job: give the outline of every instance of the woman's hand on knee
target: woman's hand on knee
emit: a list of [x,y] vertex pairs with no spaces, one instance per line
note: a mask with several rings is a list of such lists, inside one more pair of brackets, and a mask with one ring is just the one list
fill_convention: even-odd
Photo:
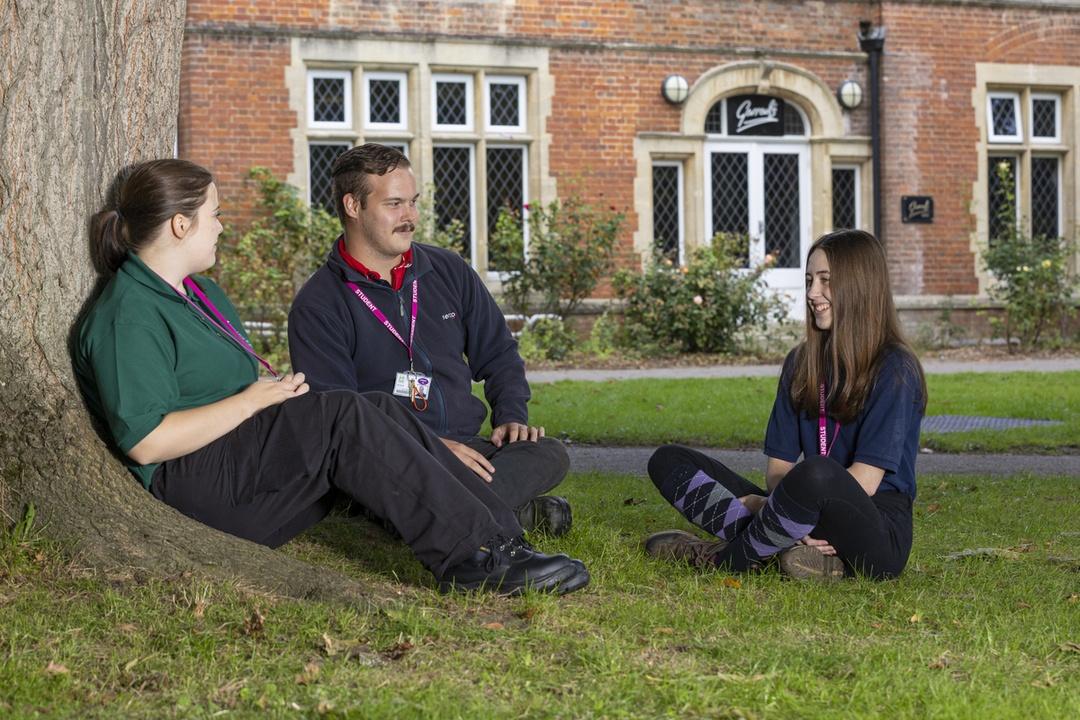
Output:
[[835,549],[828,541],[814,538],[809,535],[807,535],[796,543],[814,547],[820,551],[823,555],[836,555],[837,553]]
[[288,373],[277,380],[266,378],[258,380],[247,387],[242,393],[250,404],[252,415],[266,408],[307,393],[311,389],[305,381],[304,373]]

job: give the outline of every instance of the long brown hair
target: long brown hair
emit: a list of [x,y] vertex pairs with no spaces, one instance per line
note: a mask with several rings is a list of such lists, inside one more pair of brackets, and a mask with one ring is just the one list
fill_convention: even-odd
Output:
[[198,208],[206,201],[207,191],[214,178],[209,171],[189,161],[174,159],[161,159],[134,164],[122,170],[113,182],[105,208],[92,217],[90,231],[91,257],[96,269],[105,276],[113,273],[123,264],[128,252],[136,252],[153,239],[161,225],[178,213],[196,220]]
[[882,360],[889,349],[899,351],[918,379],[923,410],[927,399],[925,379],[921,365],[904,338],[891,293],[885,253],[881,244],[872,234],[859,230],[842,230],[823,235],[811,247],[806,260],[816,251],[824,252],[829,265],[832,321],[830,330],[818,330],[810,313],[806,316],[806,338],[796,350],[791,395],[793,406],[815,416],[819,410],[819,385],[823,380],[828,388],[827,406],[829,414],[843,423],[851,422],[859,413],[873,387]]

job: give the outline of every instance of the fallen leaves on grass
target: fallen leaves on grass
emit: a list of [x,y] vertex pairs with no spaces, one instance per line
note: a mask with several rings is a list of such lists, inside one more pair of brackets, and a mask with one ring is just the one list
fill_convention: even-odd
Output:
[[722,584],[726,587],[737,589],[741,588],[742,586],[741,580],[731,577],[726,577],[722,579]]
[[914,613],[909,619],[909,623],[916,624],[922,621],[922,616],[918,613]]
[[296,675],[295,681],[297,685],[309,685],[317,682],[321,671],[321,666],[318,662],[313,660],[306,664],[301,672]]
[[929,669],[936,669],[938,670],[948,668],[952,663],[949,651],[945,651],[941,656],[928,665]]
[[505,627],[503,623],[495,621],[491,621],[493,622],[483,623],[482,628],[490,630],[503,630]]
[[401,641],[382,652],[383,657],[389,660],[396,661],[401,659],[410,651],[414,648],[413,643],[406,641]]
[[934,514],[941,510],[941,503],[930,503],[926,508],[927,514]]
[[57,663],[51,660],[44,669],[44,673],[47,675],[65,675],[70,673],[69,669],[62,664]]
[[249,636],[255,635],[262,632],[265,626],[265,617],[261,612],[258,607],[254,607],[249,617],[245,619],[243,629],[243,634]]
[[1064,652],[1080,653],[1080,643],[1070,641],[1061,644],[1059,648]]
[[647,501],[644,499],[629,497],[631,498],[627,498],[622,502],[626,506],[635,506],[643,504]]

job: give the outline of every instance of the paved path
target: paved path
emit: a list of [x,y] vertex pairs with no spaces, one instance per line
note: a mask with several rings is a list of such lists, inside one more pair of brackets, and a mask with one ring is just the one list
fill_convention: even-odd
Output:
[[[756,376],[779,377],[780,365],[717,365],[696,367],[666,367],[635,369],[578,369],[535,371],[528,372],[529,383],[554,382],[560,380],[573,380],[596,381],[644,378],[715,378]],[[931,374],[944,374],[966,372],[1000,372],[1023,371],[1058,372],[1080,370],[1080,358],[1074,357],[1063,358],[977,361],[942,361],[927,359],[923,364],[925,371]]]
[[[933,453],[918,455],[917,471],[920,475],[935,474],[961,474],[1007,476],[1029,473],[1036,475],[1063,475],[1080,478],[1080,455],[1048,456],[989,454],[985,455]],[[607,447],[570,444],[571,472],[603,471],[645,476],[648,459],[655,447]],[[764,471],[766,457],[759,451],[736,451],[698,448],[738,472]]]

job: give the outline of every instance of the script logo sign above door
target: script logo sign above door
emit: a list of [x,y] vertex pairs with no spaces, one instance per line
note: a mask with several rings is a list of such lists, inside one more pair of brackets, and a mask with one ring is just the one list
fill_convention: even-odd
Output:
[[763,95],[740,95],[727,98],[726,102],[727,114],[727,124],[729,135],[736,136],[780,136],[784,134],[784,117],[788,109],[786,104],[782,99]]

